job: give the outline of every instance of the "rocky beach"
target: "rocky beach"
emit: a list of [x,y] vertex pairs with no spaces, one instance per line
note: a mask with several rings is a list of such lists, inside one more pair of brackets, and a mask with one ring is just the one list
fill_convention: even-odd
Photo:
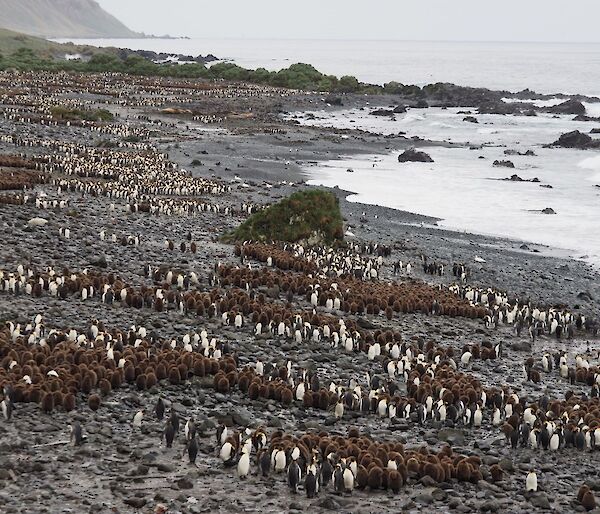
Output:
[[[0,253],[0,385],[4,410],[0,422],[0,511],[6,513],[112,512],[185,513],[208,512],[579,512],[596,510],[594,496],[600,489],[595,456],[600,443],[598,269],[541,245],[442,229],[435,218],[346,200],[351,191],[328,189],[339,201],[346,243],[332,246],[324,241],[224,243],[222,237],[252,215],[300,191],[318,189],[307,184],[309,165],[346,156],[427,150],[438,143],[407,134],[381,136],[368,131],[301,125],[289,113],[347,109],[418,109],[458,107],[519,118],[541,112],[582,116],[581,105],[597,99],[571,96],[550,109],[519,100],[547,98],[532,92],[519,94],[441,85],[420,95],[329,95],[240,83],[120,75],[8,71],[0,73],[0,218],[4,232]],[[318,493],[307,498],[305,475],[321,483]],[[302,472],[296,492],[288,483],[294,465]],[[527,490],[526,477],[533,471],[537,476],[536,490]],[[250,473],[240,466],[249,453]]]

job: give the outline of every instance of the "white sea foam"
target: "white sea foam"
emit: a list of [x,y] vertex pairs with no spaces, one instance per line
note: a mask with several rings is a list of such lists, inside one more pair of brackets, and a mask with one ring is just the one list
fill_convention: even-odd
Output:
[[[563,133],[575,129],[588,132],[590,123],[572,121],[572,116],[541,115],[534,117],[478,115],[479,124],[463,122],[456,109],[430,109],[422,112],[420,120],[407,122],[400,115],[395,121],[370,115],[364,111],[346,111],[342,114],[327,114],[322,120],[300,121],[323,126],[351,126],[379,133],[396,133],[401,130],[430,140],[464,142],[490,145],[474,150],[467,148],[428,147],[424,150],[432,156],[434,163],[397,163],[398,150],[383,156],[367,156],[330,161],[305,168],[312,178],[311,183],[338,187],[355,192],[348,200],[385,206],[441,218],[441,227],[534,242],[568,250],[576,258],[587,254],[591,263],[600,264],[600,238],[589,236],[596,233],[600,210],[598,194],[600,155],[596,152],[543,147]],[[514,172],[525,179],[539,178],[540,183],[531,183],[497,180],[510,177]],[[537,156],[504,155],[504,149],[533,150]],[[517,169],[493,167],[492,161],[510,159]],[[557,215],[543,215],[540,211],[547,207],[553,208]],[[553,188],[542,188],[540,184],[550,184]],[[355,170],[351,175],[345,171],[349,168]]]
[[584,107],[585,105],[586,111],[586,115],[592,117],[600,117],[600,103],[597,103],[583,102]]

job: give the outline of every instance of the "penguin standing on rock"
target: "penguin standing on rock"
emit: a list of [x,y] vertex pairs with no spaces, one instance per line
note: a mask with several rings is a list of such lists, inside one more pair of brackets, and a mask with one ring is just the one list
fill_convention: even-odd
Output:
[[526,478],[526,491],[529,492],[537,492],[538,487],[537,474],[533,470],[528,473],[528,474]]
[[295,494],[298,492],[298,487],[300,483],[301,477],[301,470],[295,459],[290,464],[288,468],[288,484],[292,492]]
[[193,437],[189,442],[187,448],[188,455],[190,464],[195,464],[198,452],[198,445],[196,437]]
[[135,413],[132,424],[134,429],[141,429],[143,417],[144,415],[144,409],[142,409]]
[[156,404],[155,409],[155,413],[156,417],[159,421],[163,419],[164,414],[165,410],[165,406],[163,400],[159,397]]
[[9,397],[5,397],[3,401],[0,404],[3,416],[7,422],[12,418],[13,404]]
[[70,442],[75,446],[80,446],[83,441],[83,437],[82,428],[79,422],[75,421],[71,426],[71,433]]
[[169,421],[168,419],[163,435],[165,439],[167,448],[171,448],[176,432],[170,419]]
[[240,458],[238,462],[237,471],[239,478],[243,479],[247,477],[250,471],[250,457],[248,448],[244,444]]

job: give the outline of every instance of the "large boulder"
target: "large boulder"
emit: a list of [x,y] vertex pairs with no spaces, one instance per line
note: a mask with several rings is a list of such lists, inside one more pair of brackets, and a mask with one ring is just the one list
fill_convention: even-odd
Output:
[[566,148],[586,149],[593,148],[600,148],[600,140],[595,140],[590,136],[579,131],[578,129],[561,135],[558,140],[553,143],[553,146],[558,146]]
[[567,101],[549,108],[548,111],[552,113],[560,114],[585,115],[586,109],[584,105],[580,101],[574,100],[567,100]]
[[424,152],[418,151],[413,148],[410,148],[398,156],[398,162],[402,163],[407,162],[425,162],[429,163],[434,162],[430,156]]

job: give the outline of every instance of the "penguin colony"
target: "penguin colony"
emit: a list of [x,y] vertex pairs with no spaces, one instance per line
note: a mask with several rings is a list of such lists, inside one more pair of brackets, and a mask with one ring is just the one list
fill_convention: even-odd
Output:
[[[41,314],[30,320],[9,320],[0,332],[0,406],[6,426],[22,419],[24,407],[36,405],[43,416],[101,412],[120,392],[160,393],[157,401],[145,400],[131,415],[131,430],[143,435],[150,424],[158,426],[163,447],[182,449],[190,466],[211,459],[221,461],[223,474],[231,466],[241,481],[277,477],[294,494],[302,492],[311,499],[329,491],[345,496],[356,491],[401,493],[417,483],[450,483],[505,482],[512,473],[497,464],[487,465],[472,451],[456,451],[447,444],[434,451],[417,441],[384,440],[356,428],[289,432],[271,427],[220,425],[208,448],[193,416],[182,417],[168,397],[173,388],[201,387],[222,398],[239,397],[255,408],[268,402],[284,413],[300,408],[308,415],[329,415],[333,426],[360,425],[361,421],[427,428],[449,426],[476,434],[488,427],[503,436],[511,452],[596,452],[600,447],[600,372],[591,350],[573,355],[561,348],[534,353],[522,363],[522,384],[560,383],[569,389],[560,399],[547,391],[536,395],[502,383],[482,380],[475,367],[505,360],[504,344],[481,339],[470,342],[407,337],[404,324],[441,317],[476,326],[484,333],[496,331],[551,344],[595,335],[595,320],[565,306],[544,306],[497,290],[468,284],[473,272],[464,263],[431,261],[424,255],[400,260],[392,247],[372,242],[353,242],[342,248],[248,241],[229,248],[209,269],[198,262],[205,244],[190,233],[143,234],[106,227],[93,235],[96,244],[121,246],[123,253],[155,244],[161,248],[165,262],[140,262],[136,276],[120,275],[119,270],[75,269],[66,262],[60,267],[38,259],[4,264],[0,273],[0,299],[84,305],[97,313],[97,319],[51,327]],[[57,213],[71,209],[81,197],[103,203],[112,216],[175,218],[209,215],[222,221],[246,216],[264,207],[234,194],[234,186],[221,180],[194,176],[152,145],[151,139],[162,132],[176,134],[178,125],[140,115],[132,119],[120,114],[113,123],[58,119],[50,109],[58,104],[81,110],[99,106],[93,101],[60,97],[72,91],[57,74],[0,74],[0,84],[12,88],[41,83],[57,87],[51,96],[4,97],[3,118],[15,127],[58,126],[95,138],[107,136],[114,144],[90,144],[8,132],[0,134],[0,143],[11,152],[0,158],[1,188],[13,192],[0,197],[0,204],[26,212]],[[77,92],[106,94],[106,107],[159,108],[209,99],[225,100],[293,94],[287,90],[153,79],[99,74],[91,80],[81,77]],[[341,378],[334,368],[305,367],[293,359],[262,361],[238,349],[238,338],[274,347],[307,348],[313,353],[351,354],[360,367]],[[198,329],[169,335],[130,321],[143,311],[171,320],[192,319]],[[533,469],[518,475],[523,491],[533,494],[544,487],[544,475]],[[225,123],[228,115],[190,106],[189,122]],[[595,507],[594,492],[585,484],[573,492],[574,501],[589,511]],[[75,224],[51,228],[54,235],[66,244],[78,238],[83,230]],[[86,443],[86,421],[72,420],[68,438],[75,447]],[[128,328],[107,328],[102,320],[107,312],[116,313]],[[455,284],[428,284],[427,278],[443,279],[451,268]],[[236,336],[231,340],[219,337],[220,328]]]

